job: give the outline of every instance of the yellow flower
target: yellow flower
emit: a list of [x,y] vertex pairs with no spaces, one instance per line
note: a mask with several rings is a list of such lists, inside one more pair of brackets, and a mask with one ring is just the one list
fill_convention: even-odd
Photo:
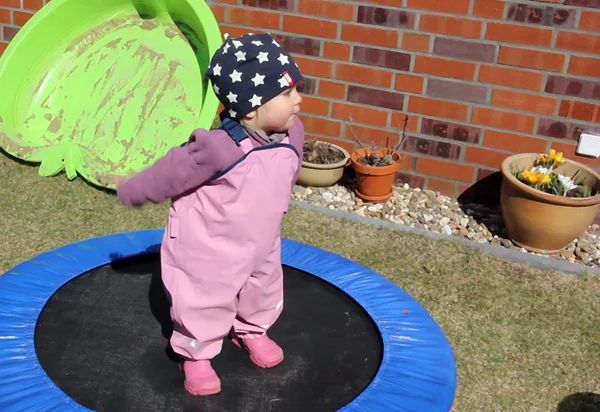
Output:
[[538,174],[530,170],[525,170],[527,171],[522,172],[522,177],[531,183],[536,183],[538,180]]
[[539,184],[543,185],[544,184],[548,183],[552,180],[551,179],[550,175],[546,174],[539,174],[538,177]]
[[563,159],[563,153],[561,152],[557,152],[554,158],[554,162],[560,164],[565,162],[565,159]]

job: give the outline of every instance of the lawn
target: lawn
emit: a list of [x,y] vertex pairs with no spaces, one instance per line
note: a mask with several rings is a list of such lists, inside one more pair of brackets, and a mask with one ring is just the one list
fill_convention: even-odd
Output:
[[[414,297],[432,314],[449,338],[456,355],[459,380],[454,411],[552,411],[567,396],[581,392],[600,393],[600,278],[540,270],[498,259],[455,243],[333,218],[293,206],[285,219],[284,233],[286,237],[308,243],[350,258],[390,278]],[[45,179],[37,176],[37,169],[0,155],[0,169],[3,182],[0,192],[3,234],[0,245],[0,274],[20,262],[46,250],[78,240],[109,233],[163,226],[168,204],[132,209],[121,208],[113,194],[90,187],[79,179],[69,183],[63,175]],[[577,410],[560,408],[560,412]]]

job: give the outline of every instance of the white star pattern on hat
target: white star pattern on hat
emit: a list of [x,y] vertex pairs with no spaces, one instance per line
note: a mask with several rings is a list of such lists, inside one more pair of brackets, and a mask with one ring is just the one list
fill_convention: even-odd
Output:
[[268,58],[268,53],[266,52],[259,52],[257,58],[259,61],[259,63],[262,63],[270,60]]
[[230,117],[235,118],[237,114],[237,112],[232,109],[230,109],[229,112]]
[[227,43],[223,46],[223,54],[227,53],[228,49],[229,49],[230,45],[231,44]]
[[241,79],[242,73],[234,69],[232,73],[230,74],[230,78],[231,78],[233,83],[237,82],[241,82]]
[[250,100],[251,104],[252,102],[252,107],[258,106],[261,104],[262,98],[261,96],[257,96],[255,93]]
[[288,81],[285,77],[281,77],[278,81],[282,89],[283,88],[290,86]]
[[231,90],[227,96],[227,97],[230,103],[237,102],[237,97],[238,95],[231,92]]
[[257,46],[260,46],[264,44],[259,40],[255,40],[257,41],[252,41],[251,43]]
[[289,64],[289,60],[288,57],[282,54],[280,54],[280,56],[278,58],[282,65],[287,64]]
[[222,67],[217,63],[213,68],[213,72],[214,76],[219,76],[221,75],[221,71]]
[[243,43],[237,40],[233,40],[232,42],[236,49],[242,46],[243,44]]
[[216,94],[219,94],[219,87],[216,85],[214,85],[213,88]]
[[239,51],[235,53],[236,58],[237,56],[237,61],[245,61],[246,59],[246,53],[241,51]]
[[251,79],[254,83],[255,87],[256,86],[264,84],[264,81],[265,75],[261,75],[258,73],[257,72],[253,79]]

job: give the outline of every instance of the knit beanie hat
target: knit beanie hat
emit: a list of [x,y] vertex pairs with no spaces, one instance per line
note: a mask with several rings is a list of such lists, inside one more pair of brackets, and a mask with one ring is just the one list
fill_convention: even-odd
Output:
[[216,95],[226,109],[227,116],[238,119],[261,106],[287,89],[300,81],[303,77],[291,55],[284,49],[268,34],[247,34],[237,38],[230,38],[225,34],[226,39],[222,46],[215,52],[206,74],[211,81]]

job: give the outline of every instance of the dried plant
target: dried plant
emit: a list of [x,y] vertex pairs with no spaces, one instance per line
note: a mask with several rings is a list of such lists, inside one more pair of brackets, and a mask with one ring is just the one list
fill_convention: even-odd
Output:
[[396,145],[390,145],[390,138],[388,134],[384,148],[387,153],[382,156],[377,156],[377,145],[372,145],[366,148],[357,137],[352,127],[352,113],[349,118],[349,129],[355,140],[359,145],[365,151],[366,155],[360,157],[356,160],[362,164],[376,167],[379,166],[385,166],[394,164],[396,162],[393,158],[394,153],[399,152],[406,140],[406,130],[409,118],[409,116],[405,115],[402,132],[398,137]]

